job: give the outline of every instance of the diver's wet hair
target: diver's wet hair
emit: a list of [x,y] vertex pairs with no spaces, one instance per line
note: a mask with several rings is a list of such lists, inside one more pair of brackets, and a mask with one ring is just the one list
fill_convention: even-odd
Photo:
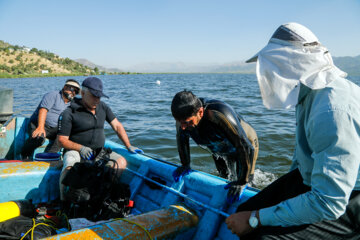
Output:
[[196,114],[202,106],[202,104],[200,100],[190,91],[184,90],[185,91],[178,92],[174,97],[172,101],[171,108],[172,114],[175,119],[180,120],[184,120],[192,116],[196,115]]

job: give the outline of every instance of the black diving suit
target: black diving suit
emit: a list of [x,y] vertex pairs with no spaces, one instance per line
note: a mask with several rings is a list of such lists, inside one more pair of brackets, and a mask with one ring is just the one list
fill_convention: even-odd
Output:
[[181,162],[184,167],[190,167],[190,155],[189,136],[201,147],[211,151],[215,164],[220,176],[231,181],[236,181],[236,185],[243,185],[247,183],[252,179],[259,148],[257,136],[255,130],[238,115],[231,106],[224,102],[217,100],[210,100],[199,98],[202,103],[204,110],[204,114],[197,126],[189,129],[182,130],[180,124],[177,122],[177,144]]

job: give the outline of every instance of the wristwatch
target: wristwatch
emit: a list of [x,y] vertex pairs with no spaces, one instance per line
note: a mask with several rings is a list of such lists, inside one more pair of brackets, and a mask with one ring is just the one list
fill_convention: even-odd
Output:
[[251,215],[249,219],[249,224],[252,228],[256,228],[258,226],[259,222],[258,218],[256,216],[256,210],[255,210],[251,212]]

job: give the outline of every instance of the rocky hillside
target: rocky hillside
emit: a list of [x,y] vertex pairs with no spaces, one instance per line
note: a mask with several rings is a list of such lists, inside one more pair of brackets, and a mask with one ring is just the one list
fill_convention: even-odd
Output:
[[23,46],[13,45],[0,40],[0,77],[21,77],[43,75],[48,75],[52,76],[57,75],[81,75],[102,74],[98,69],[94,69],[67,58],[62,58],[55,54],[50,52],[39,50],[35,48],[31,49]]

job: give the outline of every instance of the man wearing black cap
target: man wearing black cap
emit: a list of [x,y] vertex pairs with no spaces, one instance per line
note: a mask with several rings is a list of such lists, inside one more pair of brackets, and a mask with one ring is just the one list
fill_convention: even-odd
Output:
[[[104,125],[105,121],[108,122],[129,151],[134,152],[137,148],[131,145],[123,125],[119,122],[109,107],[104,102],[100,101],[100,97],[108,97],[103,92],[103,83],[99,78],[93,77],[88,77],[82,82],[81,99],[74,99],[69,108],[64,111],[59,118],[59,144],[67,151],[64,155],[64,161],[63,168],[60,179],[60,183],[68,171],[76,162],[85,161],[96,161],[107,152],[103,147],[105,142]],[[126,160],[121,156],[113,152],[109,157],[116,160],[118,169],[124,169],[126,166]],[[60,184],[61,200],[65,200],[63,194],[63,186]]]
[[72,99],[78,94],[80,90],[80,86],[78,82],[74,79],[70,79],[66,81],[66,83],[61,91],[53,91],[48,93],[44,95],[40,103],[35,111],[32,115],[30,119],[29,126],[29,133],[30,137],[26,141],[22,149],[21,155],[24,159],[31,158],[35,149],[43,144],[46,138],[51,140],[44,152],[58,152],[60,148],[57,143],[56,139],[57,135],[57,127],[59,115],[69,106]]
[[327,48],[322,45],[314,34],[307,28],[297,23],[288,23],[280,26],[275,32],[266,46],[254,57],[247,61],[257,61],[256,73],[264,105],[270,109],[287,109],[295,106],[296,112],[296,143],[290,171],[265,188],[259,193],[237,208],[237,212],[226,219],[228,228],[243,239],[351,239],[360,239],[360,159],[359,155],[360,143],[360,90],[359,86],[346,79],[346,74],[335,66]]

